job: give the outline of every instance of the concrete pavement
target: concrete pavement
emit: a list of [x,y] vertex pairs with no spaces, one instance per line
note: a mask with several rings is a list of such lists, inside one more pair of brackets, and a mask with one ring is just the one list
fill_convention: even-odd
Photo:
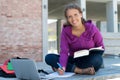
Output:
[[[120,57],[113,57],[109,56],[111,57],[104,57],[104,68],[102,68],[94,75],[83,75],[75,74],[74,76],[66,78],[56,78],[52,80],[109,80],[110,79],[115,80],[111,78],[120,78]],[[46,65],[45,63],[39,62],[37,64],[38,69],[43,69],[48,72],[50,73],[53,72],[50,66]],[[18,80],[15,78],[4,78],[0,77],[0,80]],[[43,80],[49,80],[47,79],[40,79]]]

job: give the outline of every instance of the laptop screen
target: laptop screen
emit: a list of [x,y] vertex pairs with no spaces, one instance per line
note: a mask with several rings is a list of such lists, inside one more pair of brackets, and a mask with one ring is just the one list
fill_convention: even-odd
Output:
[[17,78],[20,79],[33,80],[40,80],[38,72],[36,65],[34,61],[30,59],[13,59],[9,60],[11,61],[13,68],[15,72]]

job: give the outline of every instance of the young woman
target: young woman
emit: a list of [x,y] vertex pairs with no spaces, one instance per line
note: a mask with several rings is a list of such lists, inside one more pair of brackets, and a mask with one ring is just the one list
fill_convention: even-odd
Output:
[[[83,74],[94,75],[96,71],[98,71],[100,68],[103,62],[102,55],[104,51],[96,51],[92,52],[87,56],[85,56],[77,58],[74,59],[73,56],[74,56],[74,52],[81,50],[93,48],[102,46],[103,50],[104,48],[103,39],[99,31],[95,25],[93,24],[91,20],[87,21],[85,21],[82,17],[82,12],[79,6],[73,3],[74,4],[69,4],[66,6],[64,14],[67,21],[67,23],[63,25],[63,28],[61,34],[60,51],[60,55],[52,54],[48,54],[45,59],[46,63],[52,67],[54,71],[59,71],[57,72],[61,75],[63,75],[65,71],[68,72],[74,72],[79,74]],[[59,62],[62,67],[61,69],[59,65],[58,64]]]

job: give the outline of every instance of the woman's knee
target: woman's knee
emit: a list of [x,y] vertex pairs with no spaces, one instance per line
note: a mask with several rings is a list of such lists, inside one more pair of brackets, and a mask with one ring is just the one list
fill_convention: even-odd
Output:
[[45,57],[45,62],[50,65],[52,63],[55,61],[58,61],[60,59],[58,58],[59,56],[55,54],[47,54]]
[[103,63],[103,59],[102,56],[97,56],[93,58],[92,59],[91,63],[95,69],[95,71],[98,71]]

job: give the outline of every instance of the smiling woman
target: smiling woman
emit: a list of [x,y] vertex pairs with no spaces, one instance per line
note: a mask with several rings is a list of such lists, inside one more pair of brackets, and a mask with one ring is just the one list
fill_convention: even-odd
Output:
[[[102,46],[103,50],[104,48],[103,40],[102,36],[97,28],[93,23],[91,20],[84,21],[83,16],[81,9],[77,4],[73,3],[66,5],[64,10],[65,10],[64,12],[66,20],[66,23],[63,25],[60,37],[60,54],[59,56],[54,54],[50,54],[46,55],[45,59],[46,63],[52,67],[54,71],[55,68],[61,76],[62,74],[63,76],[64,72],[72,72],[80,74],[85,74],[92,75],[96,74],[94,73],[99,70],[103,62],[102,55],[104,51],[105,50],[98,52],[100,51],[91,52],[90,55],[84,57],[80,57],[76,59],[73,58],[75,52],[81,50],[87,49],[94,48],[101,46]],[[62,70],[57,64],[58,61],[62,67]]]

